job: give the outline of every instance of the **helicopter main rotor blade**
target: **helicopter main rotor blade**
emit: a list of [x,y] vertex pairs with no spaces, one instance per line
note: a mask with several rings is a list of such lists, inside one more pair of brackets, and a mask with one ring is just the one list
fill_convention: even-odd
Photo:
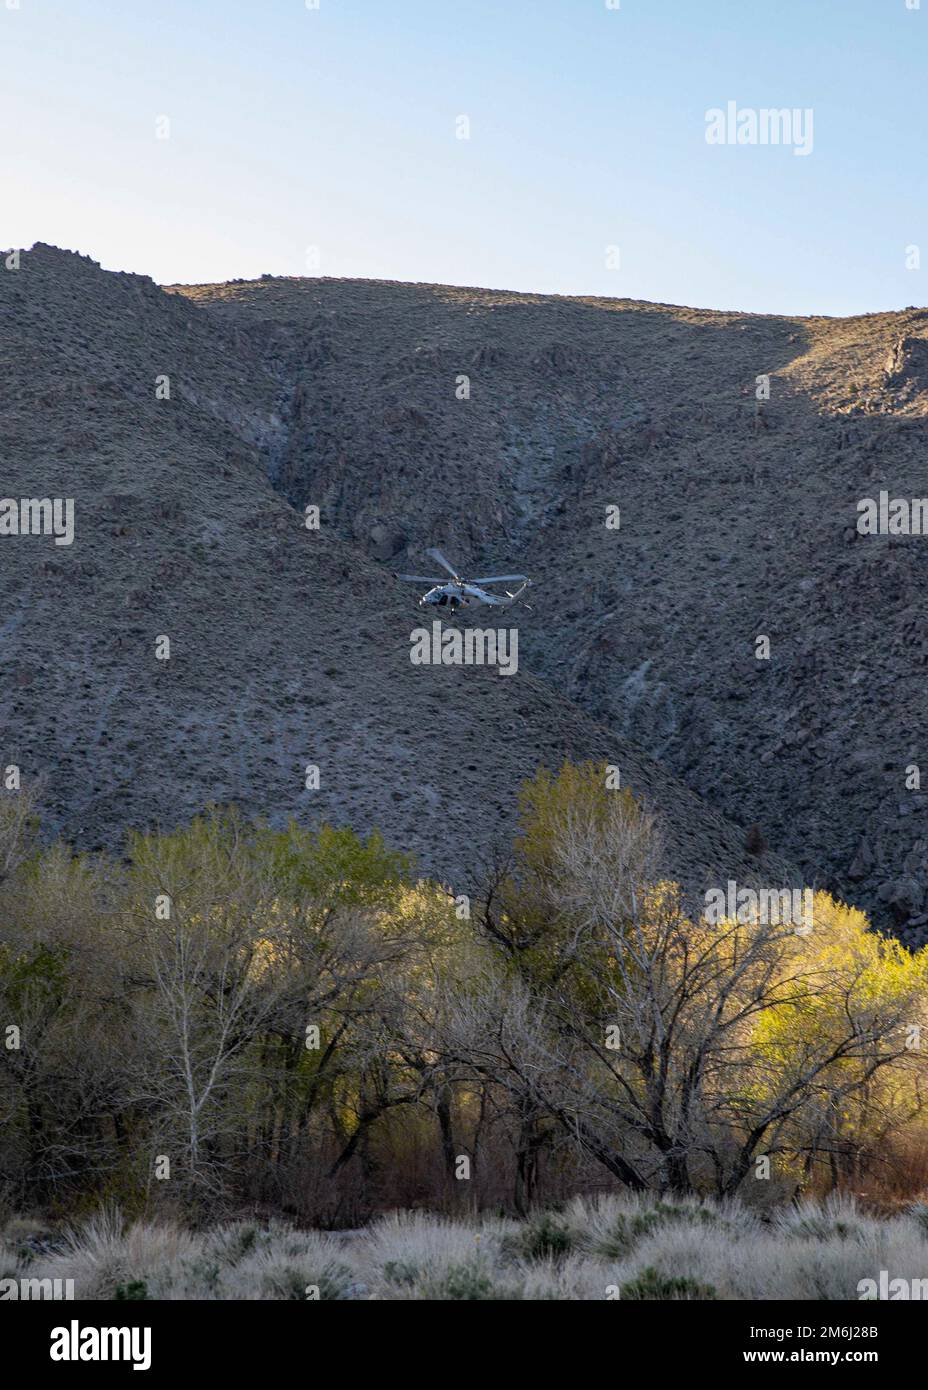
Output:
[[441,577],[429,577],[416,575],[402,574],[398,574],[394,576],[401,580],[420,583],[437,584],[444,584],[446,581]]
[[496,582],[520,582],[525,580],[527,576],[521,575],[507,574],[509,575],[489,576],[476,578],[471,581],[476,584],[482,584]]
[[425,553],[435,560],[456,580],[458,580],[458,574],[454,568],[438,548],[430,548]]

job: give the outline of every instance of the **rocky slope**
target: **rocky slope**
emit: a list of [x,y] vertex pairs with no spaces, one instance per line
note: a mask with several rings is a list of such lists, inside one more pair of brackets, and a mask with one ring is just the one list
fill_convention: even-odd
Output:
[[[413,590],[394,581],[387,566],[418,544],[445,540],[458,557],[540,562],[542,533],[572,530],[582,546],[585,479],[557,482],[571,460],[557,441],[575,392],[603,393],[625,410],[610,383],[572,388],[558,406],[531,404],[532,372],[558,397],[560,351],[537,341],[527,320],[524,353],[542,352],[543,364],[520,363],[511,384],[498,368],[496,404],[470,419],[449,409],[447,434],[433,395],[463,348],[444,342],[441,322],[466,325],[474,295],[383,286],[337,286],[274,282],[171,294],[142,277],[105,273],[93,261],[40,244],[23,255],[19,271],[0,270],[2,496],[74,498],[76,539],[69,547],[34,535],[0,537],[0,766],[18,763],[26,780],[42,776],[45,825],[84,847],[118,847],[127,826],[174,825],[211,801],[236,801],[249,813],[381,828],[392,844],[417,852],[426,868],[451,883],[470,886],[511,831],[519,780],[565,757],[605,757],[664,819],[673,871],[692,884],[730,874],[778,883],[791,871],[773,851],[759,859],[744,852],[744,827],[720,815],[670,772],[676,749],[654,745],[667,762],[652,761],[622,731],[622,707],[603,672],[579,681],[578,662],[599,633],[606,585],[601,537],[587,525],[591,562],[575,577],[557,577],[555,553],[546,557],[538,611],[519,620],[532,652],[512,679],[482,668],[415,668],[409,661],[409,633],[420,621]],[[487,370],[498,345],[476,309],[475,373]],[[291,501],[320,501],[324,527],[310,532]],[[307,765],[319,768],[319,789],[304,786]],[[494,449],[500,430],[509,441],[506,455]]]
[[[928,312],[914,309],[847,320],[787,318],[710,312],[637,302],[539,296],[415,284],[269,278],[218,286],[175,287],[176,294],[246,342],[281,389],[285,432],[269,459],[276,485],[294,504],[318,503],[329,528],[378,563],[385,609],[399,592],[387,571],[423,565],[422,548],[438,542],[465,568],[523,567],[536,578],[535,612],[519,619],[531,671],[614,735],[632,741],[741,828],[754,824],[811,878],[860,903],[911,941],[924,938],[928,921],[927,793],[907,784],[913,763],[925,776],[928,536],[860,536],[854,526],[863,496],[927,496]],[[620,507],[620,529],[605,526],[608,505]],[[769,661],[755,656],[759,636],[770,638]]]

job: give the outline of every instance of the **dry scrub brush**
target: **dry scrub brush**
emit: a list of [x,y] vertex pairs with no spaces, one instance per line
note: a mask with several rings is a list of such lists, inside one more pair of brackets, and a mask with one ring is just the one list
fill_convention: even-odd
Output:
[[8,1228],[0,1242],[0,1279],[72,1280],[77,1299],[401,1300],[857,1300],[884,1269],[893,1279],[928,1279],[928,1209],[923,1206],[883,1221],[865,1215],[847,1198],[802,1204],[766,1221],[736,1201],[661,1199],[629,1195],[575,1200],[560,1212],[540,1213],[525,1222],[489,1217],[464,1223],[413,1212],[383,1217],[364,1230],[336,1235],[297,1231],[281,1223],[233,1222],[192,1234],[169,1225],[124,1222],[115,1211],[104,1212],[60,1236],[47,1232],[35,1254],[36,1234]]

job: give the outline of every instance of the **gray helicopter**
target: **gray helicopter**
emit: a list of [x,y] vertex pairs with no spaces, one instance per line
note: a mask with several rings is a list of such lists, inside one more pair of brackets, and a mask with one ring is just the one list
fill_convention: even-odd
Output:
[[[469,606],[475,603],[490,606],[510,606],[518,601],[527,588],[531,587],[531,580],[523,575],[511,575],[484,576],[469,580],[463,579],[439,549],[431,548],[425,552],[452,576],[450,581],[442,578],[403,574],[396,576],[401,580],[434,585],[419,600],[419,607],[433,606],[443,609],[453,614],[460,608]],[[485,590],[482,586],[489,584],[516,582],[521,586],[513,592],[506,591],[505,597]]]

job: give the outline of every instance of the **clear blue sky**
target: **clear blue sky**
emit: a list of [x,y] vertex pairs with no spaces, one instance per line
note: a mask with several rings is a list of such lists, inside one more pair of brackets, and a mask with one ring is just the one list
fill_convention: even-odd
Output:
[[[928,1],[911,11],[904,0],[625,0],[614,11],[602,0],[322,0],[314,11],[302,0],[31,0],[0,0],[0,247],[47,241],[90,254],[108,268],[141,271],[164,283],[307,273],[307,247],[319,247],[319,273],[628,297],[753,311],[850,313],[928,303],[928,266]],[[705,112],[731,101],[740,107],[813,108],[814,147],[808,158],[782,147],[708,145]],[[922,247],[923,270],[906,270],[906,246]],[[170,139],[155,139],[156,117],[170,117]],[[470,118],[471,139],[455,139],[455,121]],[[605,266],[608,246],[620,247],[620,269]]]

